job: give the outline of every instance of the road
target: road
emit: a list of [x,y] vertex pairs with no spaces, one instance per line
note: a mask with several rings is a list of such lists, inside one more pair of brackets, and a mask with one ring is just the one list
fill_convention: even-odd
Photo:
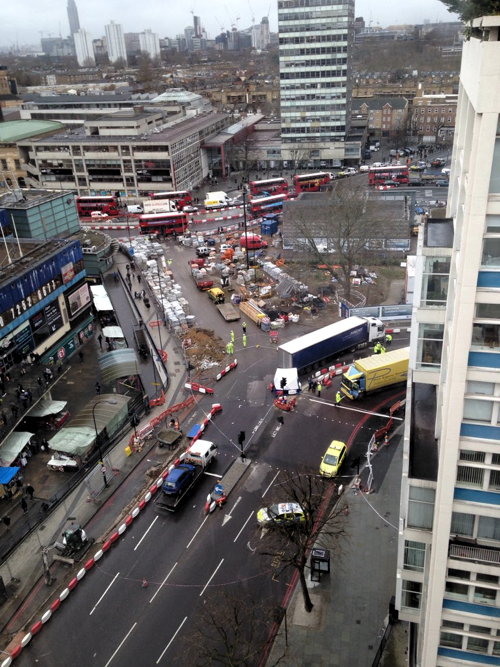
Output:
[[[106,667],[190,663],[185,647],[192,645],[192,630],[202,609],[209,605],[213,594],[222,591],[238,596],[247,591],[256,599],[274,607],[280,604],[291,577],[291,571],[276,577],[278,564],[259,554],[262,534],[255,521],[255,512],[264,505],[284,500],[280,484],[282,471],[299,471],[318,467],[321,457],[331,440],[355,441],[350,450],[340,478],[346,483],[353,473],[352,462],[365,451],[373,430],[386,421],[383,416],[371,416],[371,411],[380,414],[401,395],[401,390],[382,393],[355,404],[334,408],[332,403],[340,378],[320,398],[308,393],[300,396],[295,412],[282,414],[285,423],[280,424],[267,386],[274,376],[277,346],[270,344],[267,334],[248,323],[248,347],[242,348],[240,323],[226,323],[204,293],[198,292],[188,275],[187,259],[195,252],[169,241],[166,252],[173,258],[174,277],[182,284],[199,326],[211,329],[227,342],[231,327],[235,330],[238,367],[217,384],[213,380],[214,371],[206,371],[205,381],[216,389],[215,396],[206,396],[188,423],[183,424],[186,431],[206,413],[214,401],[222,403],[223,411],[215,417],[204,436],[218,443],[220,454],[210,473],[221,476],[239,452],[236,435],[243,429],[246,433],[245,449],[250,462],[247,473],[232,493],[226,506],[206,518],[203,513],[205,499],[217,478],[205,476],[177,513],[156,513],[153,503],[144,511],[114,547],[85,578],[18,661],[22,665],[44,664]],[[309,326],[302,323],[290,327],[280,334],[289,338],[300,334]],[[394,340],[394,346],[408,343],[402,335]]]

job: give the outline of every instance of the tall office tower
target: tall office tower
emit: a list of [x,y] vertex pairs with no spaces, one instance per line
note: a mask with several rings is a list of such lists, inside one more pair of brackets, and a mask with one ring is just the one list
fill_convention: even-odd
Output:
[[184,30],[184,36],[186,44],[186,47],[188,51],[192,51],[193,49],[193,42],[192,42],[194,34],[194,28],[191,26],[187,26]]
[[407,400],[399,538],[396,606],[402,619],[410,622],[411,666],[500,665],[500,128],[500,15],[475,19],[470,40],[464,42],[446,218],[430,218],[419,234],[410,358],[412,371]]
[[160,57],[160,47],[159,38],[157,34],[153,33],[150,29],[146,29],[145,31],[139,34],[140,51],[148,53],[152,59]]
[[81,29],[73,34],[77,61],[80,67],[89,66],[95,66],[95,58],[92,38],[89,32],[83,29]]
[[317,167],[320,162],[338,160],[345,158],[345,140],[350,112],[351,88],[350,83],[351,53],[353,41],[354,0],[278,0],[281,126],[282,158],[299,162],[312,159]]
[[261,19],[260,29],[261,49],[265,49],[269,46],[270,40],[269,18],[266,16]]
[[121,25],[112,21],[107,25],[105,27],[106,39],[109,59],[112,63],[122,59],[127,63],[126,47]]
[[201,21],[199,16],[193,16],[194,37],[202,38],[202,34]]
[[68,0],[67,7],[68,21],[69,19],[70,34],[72,35],[80,29],[80,25],[78,11],[77,6],[75,0]]

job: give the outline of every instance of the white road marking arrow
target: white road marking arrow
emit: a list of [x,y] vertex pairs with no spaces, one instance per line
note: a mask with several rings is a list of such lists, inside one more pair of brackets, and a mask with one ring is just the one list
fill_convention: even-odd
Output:
[[225,515],[222,522],[222,526],[224,526],[231,518],[232,520],[232,513],[242,499],[241,496],[239,496],[231,509],[231,512]]

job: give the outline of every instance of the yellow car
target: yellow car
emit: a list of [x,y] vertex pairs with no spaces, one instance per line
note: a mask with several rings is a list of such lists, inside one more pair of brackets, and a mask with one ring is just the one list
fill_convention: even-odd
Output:
[[275,504],[265,508],[261,508],[257,513],[257,520],[260,525],[267,525],[275,523],[291,522],[292,523],[300,523],[305,521],[304,511],[298,503],[290,502],[292,503],[283,503]]
[[338,473],[341,466],[345,458],[347,450],[346,445],[342,442],[333,440],[329,446],[322,459],[320,466],[320,474],[326,477],[335,477]]

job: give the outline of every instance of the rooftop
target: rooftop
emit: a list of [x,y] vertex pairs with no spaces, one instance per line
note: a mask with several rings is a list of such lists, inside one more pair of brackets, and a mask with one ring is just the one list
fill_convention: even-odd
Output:
[[454,235],[453,220],[451,219],[441,219],[443,220],[429,218],[425,226],[425,232],[424,243],[425,247],[452,248]]
[[11,282],[12,280],[21,276],[34,266],[44,260],[49,258],[55,254],[57,250],[72,243],[77,239],[59,239],[46,241],[42,241],[29,239],[19,239],[19,244],[21,248],[22,256],[20,256],[17,241],[8,241],[0,245],[0,285]]
[[13,120],[0,123],[0,143],[12,143],[44,133],[60,131],[64,130],[64,125],[60,122],[41,120]]
[[13,193],[9,192],[0,196],[0,208],[11,209],[18,209],[25,210],[49,201],[60,198],[62,196],[67,196],[73,199],[74,192],[66,190],[67,191],[40,189],[20,189],[15,192],[20,193],[20,197]]

